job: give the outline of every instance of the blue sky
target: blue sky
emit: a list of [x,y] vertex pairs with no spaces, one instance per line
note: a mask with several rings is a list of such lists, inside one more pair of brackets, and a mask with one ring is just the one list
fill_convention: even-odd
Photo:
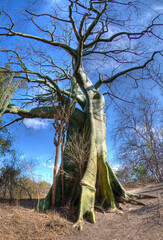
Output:
[[53,142],[54,131],[52,125],[53,121],[49,120],[33,119],[25,119],[24,122],[24,127],[23,124],[22,125],[16,124],[15,125],[10,127],[11,130],[14,131],[15,137],[15,141],[14,146],[20,153],[21,159],[23,160],[27,159],[28,160],[33,160],[36,165],[35,168],[34,174],[34,178],[37,180],[43,179],[49,182],[52,182],[53,170],[54,158],[55,148]]
[[[36,181],[45,180],[52,184],[53,173],[53,169],[55,153],[55,148],[53,142],[54,133],[54,129],[52,125],[53,120],[31,119],[26,119],[20,124],[15,124],[9,127],[9,130],[14,139],[13,147],[18,151],[21,161],[28,160],[33,160],[36,164],[32,177],[34,177]],[[0,0],[0,3],[5,6],[5,10],[10,12],[12,16],[17,11],[21,10],[21,8],[28,6],[28,1],[24,0]],[[15,117],[12,116],[4,116],[6,121]],[[49,6],[57,1],[49,1]],[[48,7],[46,5],[45,9]]]
[[[33,159],[34,162],[36,162],[36,168],[35,166],[34,176],[36,180],[45,180],[52,183],[53,169],[52,167],[54,163],[55,149],[53,142],[54,130],[52,124],[53,120],[31,119],[25,119],[21,125],[17,123],[9,127],[9,129],[15,138],[14,147],[20,153],[20,157],[22,160],[29,159]],[[112,159],[114,154],[113,147],[111,139],[110,141],[111,134],[110,130],[111,126],[114,122],[114,118],[113,107],[111,106],[107,114],[109,119],[107,124],[108,128],[107,146],[109,151],[108,152],[108,159]],[[28,4],[26,0],[14,0],[16,1],[10,0],[0,0],[1,3],[5,5],[6,10],[9,10],[14,16],[15,11],[19,10]],[[159,12],[163,11],[163,2],[158,0],[152,0],[147,2],[154,7],[155,11]],[[143,19],[147,19],[151,14],[148,8],[148,12],[144,10],[144,14]],[[60,0],[55,0],[51,1],[49,0],[49,6],[55,4],[56,2],[60,2]],[[155,94],[157,95],[158,90],[155,90]],[[114,163],[115,169],[118,164]],[[45,8],[49,8],[47,4]],[[6,119],[10,117],[5,116]]]

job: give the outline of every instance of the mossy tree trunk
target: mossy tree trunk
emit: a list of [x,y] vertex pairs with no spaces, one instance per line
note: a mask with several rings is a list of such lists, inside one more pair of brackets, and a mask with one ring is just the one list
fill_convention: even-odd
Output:
[[[125,197],[125,192],[123,188],[116,177],[107,161],[106,132],[106,118],[104,112],[104,108],[105,104],[103,95],[98,93],[91,99],[89,97],[83,112],[78,112],[78,116],[81,114],[80,122],[76,121],[74,118],[70,118],[67,136],[67,140],[64,153],[64,169],[65,173],[64,182],[64,204],[70,201],[71,205],[78,204],[79,206],[79,216],[76,225],[81,225],[83,218],[85,215],[91,222],[95,222],[94,210],[95,206],[103,210],[103,207],[110,208],[114,211],[118,211],[117,199],[121,197]],[[80,170],[81,171],[74,161],[72,156],[69,152],[69,143],[74,147],[74,153],[75,155],[77,142],[72,142],[76,133],[80,139],[81,135],[88,144],[89,149],[85,150],[81,144],[80,150],[85,152],[85,165],[84,163],[81,176]],[[59,170],[57,179],[56,196],[56,200],[55,204],[58,206],[62,205],[61,176],[60,172]],[[51,195],[51,189],[46,198],[39,207],[41,211],[50,207]],[[78,160],[82,162],[83,158]],[[81,121],[82,118],[85,121]]]

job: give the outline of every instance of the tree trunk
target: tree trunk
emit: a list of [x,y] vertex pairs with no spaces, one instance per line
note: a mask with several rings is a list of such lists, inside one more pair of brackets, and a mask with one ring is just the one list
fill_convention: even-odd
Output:
[[55,161],[53,175],[53,179],[52,192],[51,207],[54,208],[55,206],[56,190],[56,180],[57,182],[56,178],[57,174],[58,162],[59,156],[60,146],[61,142],[59,138],[59,141],[56,147],[56,152]]
[[[73,205],[75,204],[79,204],[79,215],[78,220],[76,224],[81,224],[85,215],[91,222],[95,222],[94,210],[95,204],[99,208],[103,210],[103,207],[110,208],[114,211],[118,211],[117,204],[118,199],[125,196],[125,191],[119,182],[107,160],[106,133],[106,129],[104,109],[104,98],[101,94],[97,93],[94,98],[89,101],[86,105],[84,110],[85,114],[85,120],[83,123],[75,121],[74,119],[70,119],[69,124],[64,155],[64,203],[69,202]],[[78,134],[80,138],[84,131],[85,142],[88,142],[89,148],[89,154],[86,155],[86,163],[84,167],[83,172],[82,179],[79,179],[80,173],[80,169],[76,169],[76,166],[74,161],[69,153],[68,146],[70,142],[72,143],[74,134]],[[56,199],[56,205],[62,205],[62,192],[61,173],[60,169],[57,176]],[[39,209],[41,210],[46,209],[50,207],[51,196],[52,188],[51,189],[44,201],[40,204]],[[73,142],[74,148],[74,153],[76,150],[74,145],[79,143]],[[80,146],[81,150],[83,146]],[[78,174],[75,172],[78,171]]]

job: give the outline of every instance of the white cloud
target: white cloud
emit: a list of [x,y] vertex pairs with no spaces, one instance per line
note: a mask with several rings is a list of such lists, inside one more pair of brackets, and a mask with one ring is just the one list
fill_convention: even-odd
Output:
[[30,129],[38,130],[42,128],[42,129],[46,129],[48,126],[48,120],[38,119],[24,119],[23,123],[24,123],[27,128],[32,128]]
[[121,167],[121,165],[119,164],[114,164],[116,165],[112,165],[112,168],[114,172],[118,171]]
[[[52,169],[54,169],[54,162],[52,163],[53,162],[47,163],[48,162],[40,164],[44,167]],[[59,170],[60,166],[60,160],[57,167],[57,172]]]
[[156,5],[155,7],[154,5],[154,10],[159,12],[162,11],[163,11],[163,5]]
[[51,163],[51,165],[46,163],[42,163],[42,166],[45,167],[49,168],[54,169],[54,164],[52,165]]
[[19,158],[21,159],[19,160],[23,160],[28,156],[26,154],[22,154]]

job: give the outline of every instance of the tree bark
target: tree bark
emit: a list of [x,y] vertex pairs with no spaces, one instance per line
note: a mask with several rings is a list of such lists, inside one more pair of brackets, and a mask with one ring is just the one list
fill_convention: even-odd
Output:
[[54,166],[53,177],[52,194],[51,207],[54,208],[55,204],[56,190],[56,178],[57,172],[58,162],[59,156],[60,142],[59,143],[56,147],[55,163]]
[[[67,140],[64,153],[64,197],[65,203],[70,201],[72,205],[79,204],[79,213],[78,220],[76,226],[80,225],[83,221],[83,217],[86,216],[91,222],[95,222],[94,208],[97,204],[97,207],[103,210],[103,207],[110,208],[114,211],[118,212],[117,198],[125,197],[125,191],[119,182],[107,160],[106,133],[106,129],[104,109],[105,104],[103,95],[97,93],[93,98],[89,100],[86,105],[84,110],[85,114],[85,121],[82,123],[80,123],[71,118],[69,122],[69,126],[67,136]],[[82,134],[84,131],[85,137],[85,141],[87,141],[89,145],[89,153],[87,156],[86,163],[83,176],[80,180],[73,177],[74,171],[76,170],[73,162],[69,155],[68,151],[66,147],[73,137],[71,136],[75,133]],[[57,176],[56,191],[56,198],[55,202],[58,206],[62,204],[62,175],[60,169]],[[44,201],[40,204],[39,209],[42,210],[48,208],[50,205],[52,188]],[[80,169],[78,169],[79,173],[80,176]]]

